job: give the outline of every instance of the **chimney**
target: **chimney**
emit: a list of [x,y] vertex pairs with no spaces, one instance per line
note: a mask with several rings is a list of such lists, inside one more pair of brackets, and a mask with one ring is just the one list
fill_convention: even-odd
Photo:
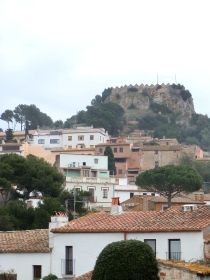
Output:
[[54,235],[51,231],[51,229],[56,228],[63,226],[67,223],[68,223],[68,215],[67,217],[66,213],[62,212],[55,212],[54,216],[51,217],[51,222],[49,224],[49,247],[52,248],[54,247],[54,240],[53,242]]
[[120,204],[119,199],[119,197],[113,197],[112,199],[111,214],[112,215],[117,215],[122,213],[123,212],[122,207]]

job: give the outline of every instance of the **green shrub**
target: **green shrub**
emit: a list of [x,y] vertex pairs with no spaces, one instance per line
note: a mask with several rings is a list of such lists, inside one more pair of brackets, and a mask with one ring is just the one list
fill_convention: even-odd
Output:
[[113,242],[105,247],[100,254],[96,262],[92,277],[92,280],[154,280],[158,280],[158,265],[156,259],[152,250],[150,246],[140,241],[134,240],[127,240],[125,241]]
[[55,280],[59,278],[57,276],[53,274],[49,274],[49,275],[42,278],[42,280]]

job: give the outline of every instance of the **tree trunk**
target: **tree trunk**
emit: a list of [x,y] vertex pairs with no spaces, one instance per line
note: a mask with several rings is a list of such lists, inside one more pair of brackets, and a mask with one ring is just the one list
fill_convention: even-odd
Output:
[[168,208],[172,207],[171,206],[171,199],[172,201],[171,193],[169,193],[168,196]]

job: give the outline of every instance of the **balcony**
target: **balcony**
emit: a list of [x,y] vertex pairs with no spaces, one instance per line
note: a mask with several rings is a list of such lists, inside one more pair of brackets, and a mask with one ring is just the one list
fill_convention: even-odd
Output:
[[181,252],[166,252],[166,259],[169,260],[181,260]]
[[66,178],[66,182],[73,183],[83,183],[100,184],[106,184],[104,183],[111,184],[115,184],[117,183],[115,178],[107,178],[91,177],[68,177],[68,175]]

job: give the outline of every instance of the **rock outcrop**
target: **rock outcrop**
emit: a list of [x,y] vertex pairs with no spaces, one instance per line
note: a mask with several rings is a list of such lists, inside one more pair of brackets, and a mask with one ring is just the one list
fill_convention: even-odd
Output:
[[[104,102],[114,102],[120,105],[124,110],[127,116],[130,115],[129,112],[134,111],[139,115],[145,114],[150,109],[152,104],[157,104],[166,106],[171,112],[176,113],[180,115],[180,119],[183,124],[188,124],[193,114],[195,113],[193,101],[192,97],[189,91],[185,89],[185,87],[181,85],[171,84],[162,84],[160,85],[143,85],[127,86],[112,88],[109,95],[105,98]],[[132,117],[129,119],[132,120]]]

